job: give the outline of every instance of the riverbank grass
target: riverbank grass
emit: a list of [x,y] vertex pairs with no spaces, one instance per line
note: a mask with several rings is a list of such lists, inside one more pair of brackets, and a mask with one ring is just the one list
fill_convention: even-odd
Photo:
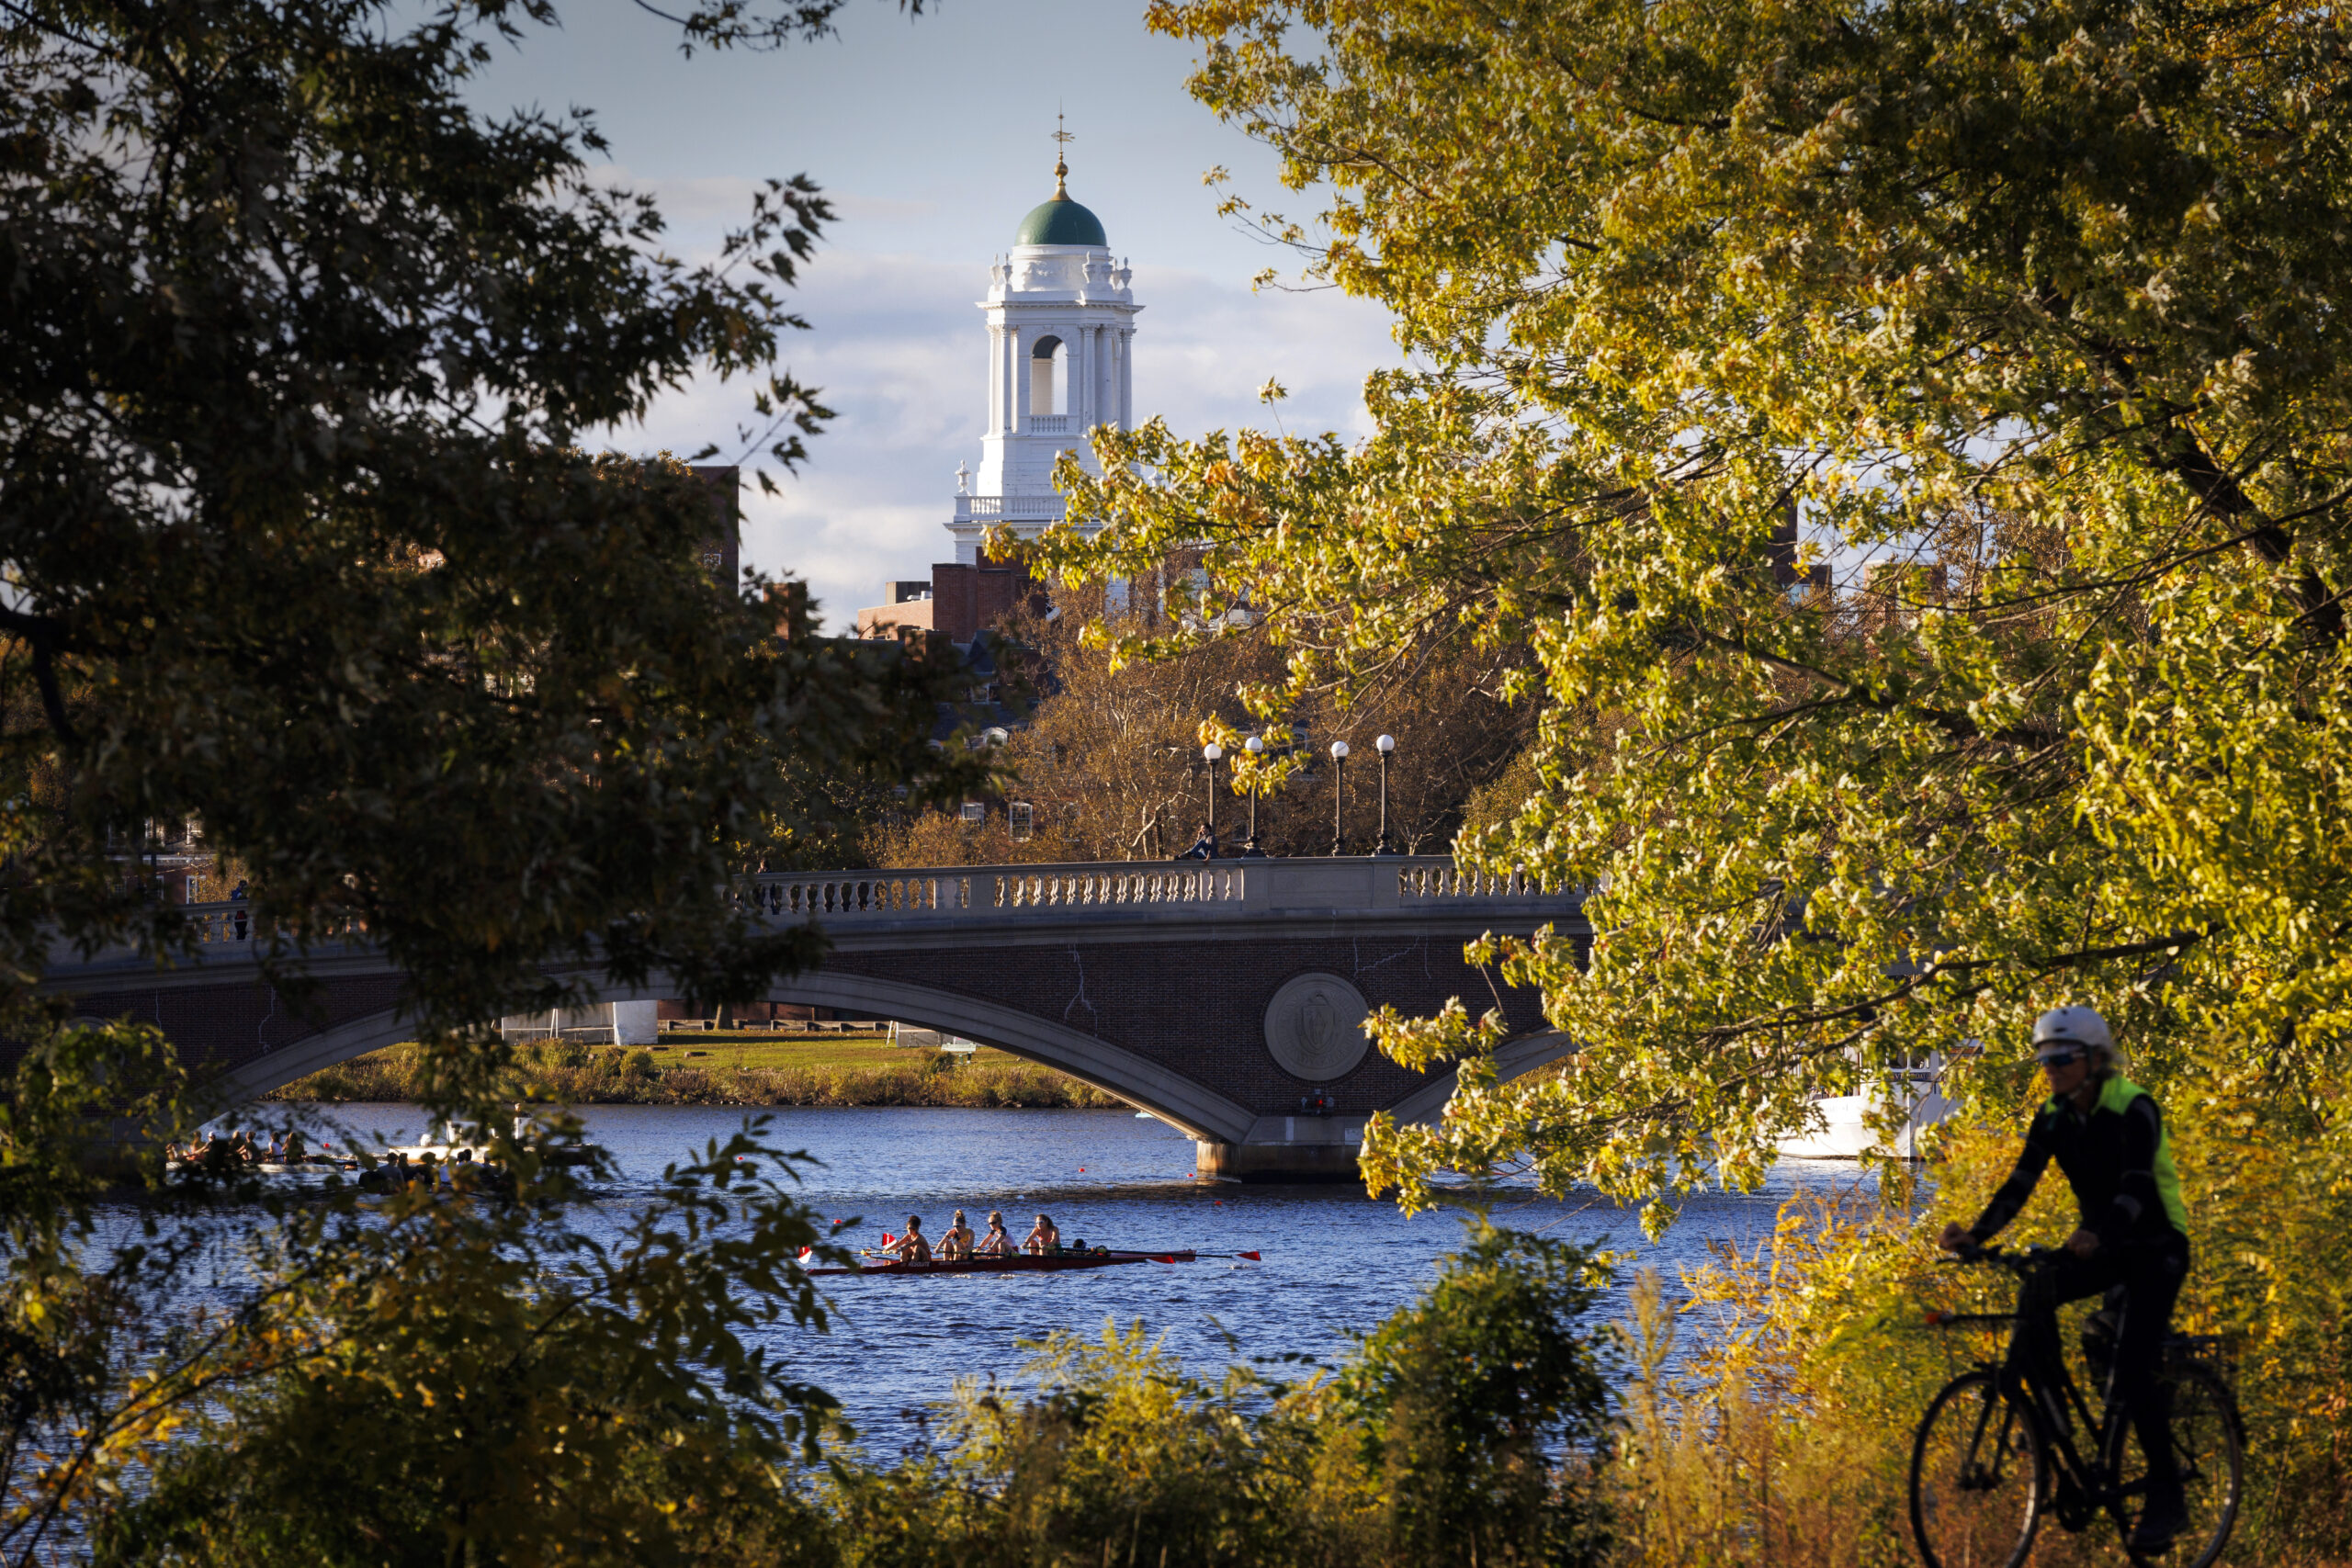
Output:
[[[967,1055],[891,1044],[884,1035],[776,1036],[762,1032],[668,1032],[653,1046],[616,1047],[575,1041],[537,1042],[517,1045],[505,1094],[566,1104],[736,1104],[760,1106],[922,1106],[979,1108],[1113,1108],[1125,1103],[1114,1096],[1000,1050],[981,1046]],[[274,1091],[274,1100],[302,1102],[400,1101],[416,1099],[423,1066],[416,1045],[400,1043],[331,1067]]]
[[[786,1071],[851,1069],[899,1069],[916,1063],[929,1068],[931,1057],[943,1054],[928,1048],[894,1045],[885,1034],[774,1035],[763,1032],[691,1032],[665,1033],[659,1043],[647,1048],[665,1066],[682,1066],[690,1061],[706,1069]],[[994,1048],[979,1047],[967,1059],[970,1064],[1012,1065],[1023,1059]]]

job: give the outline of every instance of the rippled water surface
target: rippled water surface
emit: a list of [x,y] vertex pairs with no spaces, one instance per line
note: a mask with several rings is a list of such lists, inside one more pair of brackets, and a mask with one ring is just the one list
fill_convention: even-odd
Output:
[[[1017,1239],[1039,1210],[1051,1213],[1065,1236],[1116,1247],[1262,1252],[1263,1263],[1209,1260],[1050,1274],[835,1279],[826,1282],[837,1315],[828,1335],[794,1330],[778,1345],[799,1374],[832,1391],[877,1450],[910,1434],[910,1410],[944,1397],[957,1374],[1018,1372],[1022,1342],[1058,1327],[1097,1332],[1106,1318],[1145,1320],[1197,1371],[1213,1371],[1231,1359],[1295,1354],[1332,1359],[1431,1280],[1436,1258],[1460,1242],[1461,1221],[1447,1213],[1408,1217],[1353,1186],[1248,1186],[1197,1178],[1192,1142],[1162,1123],[1125,1111],[909,1109],[799,1109],[771,1111],[770,1142],[812,1155],[803,1195],[822,1217],[862,1222],[844,1237],[870,1247],[912,1212],[935,1236],[961,1206],[979,1231],[990,1208],[1001,1208]],[[1562,1203],[1507,1192],[1495,1208],[1498,1222],[1619,1247],[1668,1272],[1696,1261],[1713,1239],[1752,1243],[1769,1233],[1778,1206],[1794,1189],[1855,1181],[1850,1163],[1783,1161],[1760,1194],[1696,1196],[1661,1245],[1644,1242],[1633,1213],[1597,1202]],[[643,1201],[664,1164],[740,1128],[743,1111],[701,1107],[592,1107],[583,1112],[591,1138],[617,1156],[618,1176],[590,1201],[583,1223],[616,1220]],[[341,1106],[334,1114],[353,1134],[393,1143],[422,1130],[413,1106]]]

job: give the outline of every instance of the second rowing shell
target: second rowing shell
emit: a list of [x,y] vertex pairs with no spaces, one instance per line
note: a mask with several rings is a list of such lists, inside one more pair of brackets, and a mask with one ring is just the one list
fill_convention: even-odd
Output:
[[988,1258],[915,1263],[896,1259],[853,1267],[816,1267],[803,1270],[809,1276],[967,1274],[1061,1271],[1149,1262],[1174,1263],[1196,1261],[1193,1250],[1160,1252],[1110,1251],[1059,1255],[1023,1255],[1008,1258]]

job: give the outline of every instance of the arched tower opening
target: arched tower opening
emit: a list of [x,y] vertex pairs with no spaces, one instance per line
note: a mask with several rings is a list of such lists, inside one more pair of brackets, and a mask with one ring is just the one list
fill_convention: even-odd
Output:
[[1032,347],[1030,361],[1030,412],[1033,416],[1050,416],[1069,412],[1062,400],[1067,398],[1067,349],[1062,340],[1049,333],[1039,338]]

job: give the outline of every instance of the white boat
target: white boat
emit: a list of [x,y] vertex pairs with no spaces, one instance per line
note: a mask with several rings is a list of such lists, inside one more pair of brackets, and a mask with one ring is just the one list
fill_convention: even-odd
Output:
[[[1898,1069],[1871,1093],[1824,1097],[1813,1102],[1821,1121],[1817,1127],[1781,1140],[1778,1152],[1786,1157],[1852,1159],[1886,1153],[1904,1159],[1919,1159],[1919,1134],[1956,1113],[1959,1105],[1939,1092],[1942,1067],[1939,1058],[1928,1065]],[[1868,1126],[1872,1111],[1885,1109],[1890,1100],[1908,1110],[1905,1123],[1895,1134],[1894,1146],[1890,1149],[1883,1135]]]
[[[447,1127],[436,1124],[415,1143],[386,1146],[384,1155],[401,1154],[411,1164],[433,1163],[436,1164],[469,1163],[460,1159],[461,1153],[470,1153],[470,1163],[490,1163],[495,1156],[491,1145],[457,1141]],[[589,1164],[604,1152],[595,1145],[582,1145],[546,1149],[543,1156],[552,1165],[570,1166]],[[514,1134],[519,1139],[537,1139],[537,1131],[526,1117],[517,1115]]]
[[492,1156],[492,1146],[486,1144],[474,1144],[457,1139],[446,1125],[435,1122],[414,1143],[386,1145],[380,1152],[384,1155],[401,1155],[413,1164],[427,1162],[439,1163],[456,1163],[461,1152],[469,1154],[471,1162],[486,1162]]

